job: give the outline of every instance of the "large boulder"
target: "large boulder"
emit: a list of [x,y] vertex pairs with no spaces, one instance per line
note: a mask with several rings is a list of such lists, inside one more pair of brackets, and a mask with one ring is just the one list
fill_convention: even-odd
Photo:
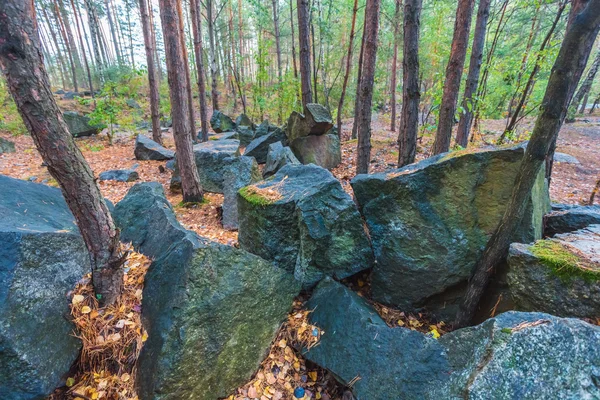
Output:
[[[225,167],[231,163],[233,158],[240,155],[239,151],[240,141],[235,139],[224,139],[220,140],[210,140],[193,146],[194,157],[202,187],[206,192],[221,193],[225,192],[223,184],[224,180],[223,173]],[[176,166],[171,182],[171,187],[180,180],[178,167]]]
[[165,148],[159,144],[145,136],[140,134],[136,138],[134,154],[137,160],[169,160],[175,158],[175,152],[171,150]]
[[340,140],[338,136],[333,134],[326,134],[317,136],[313,135],[298,138],[293,141],[290,146],[293,152],[302,164],[315,164],[327,169],[332,169],[338,166],[342,162]]
[[446,385],[432,385],[428,398],[435,399],[495,399],[500,400],[523,399],[600,399],[600,328],[576,319],[563,319],[541,313],[507,312],[474,327],[457,330],[441,337],[438,342],[445,348],[452,372]]
[[236,118],[235,123],[235,124],[238,128],[242,126],[248,127],[254,130],[255,126],[255,125],[251,120],[246,114],[241,114]]
[[6,139],[0,137],[0,154],[7,153],[14,153],[15,151],[15,144],[12,142]]
[[68,318],[70,312],[67,294],[85,274],[91,271],[89,254],[69,209],[59,189],[0,176],[0,271],[0,398],[14,400],[43,399],[56,388],[64,384],[66,376],[79,353],[81,343],[73,334],[74,326]]
[[278,129],[279,129],[276,125],[272,125],[268,120],[264,120],[261,124],[256,127],[255,132],[255,139],[266,135]]
[[131,182],[135,181],[139,179],[139,174],[133,169],[123,169],[121,170],[111,170],[105,171],[99,174],[99,180],[104,181],[109,180],[121,182]]
[[142,321],[149,334],[138,360],[137,389],[141,400],[156,399],[181,399],[212,400],[226,397],[251,378],[266,355],[277,330],[289,311],[293,300],[300,288],[290,275],[258,257],[236,248],[202,240],[199,245],[193,246],[188,242],[181,243],[151,265],[145,279]]
[[298,138],[310,135],[323,135],[333,127],[332,117],[328,109],[321,105],[313,103],[309,103],[304,108],[304,114],[293,111],[288,120],[286,133],[289,142],[291,143]]
[[[209,139],[207,140],[218,140],[235,139],[239,139],[239,137],[238,133],[234,131],[229,131],[231,132],[226,132],[215,134],[209,134]],[[202,132],[200,131],[197,138],[200,141],[202,141]]]
[[263,177],[266,178],[273,175],[280,169],[284,166],[290,164],[300,164],[299,160],[296,157],[289,147],[284,147],[281,142],[277,142],[269,145],[268,153],[267,155],[266,164],[263,170]]
[[259,164],[264,164],[266,161],[270,144],[278,142],[282,142],[287,143],[285,134],[283,130],[279,128],[263,136],[258,137],[253,140],[246,148],[244,155],[254,157]]
[[220,133],[224,132],[233,131],[235,130],[235,124],[231,118],[220,111],[219,110],[215,110],[212,115],[210,120],[210,124],[213,129],[216,133]]
[[314,165],[289,165],[283,166],[271,179],[240,189],[238,199],[239,229],[239,242],[241,247],[266,259],[275,261],[280,267],[293,274],[306,287],[312,287],[325,276],[332,276],[340,280],[372,266],[373,259],[372,250],[360,216],[351,198],[342,188],[340,183],[329,171]]
[[237,193],[242,187],[263,180],[257,163],[254,158],[245,156],[233,158],[229,164],[225,168],[223,172],[223,185],[224,197],[222,209],[222,224],[225,229],[230,230],[234,230],[238,229],[238,206]]
[[90,119],[88,116],[79,114],[79,113],[72,111],[65,111],[63,114],[63,118],[68,127],[71,134],[75,137],[81,137],[93,135],[98,133],[102,127],[93,125],[90,124]]
[[529,311],[539,311],[567,317],[600,317],[600,225],[592,225],[587,228],[571,233],[557,235],[554,239],[541,240],[531,245],[513,243],[510,248],[508,259],[509,270],[507,276],[512,298],[518,310]]
[[240,126],[236,128],[236,130],[240,143],[242,146],[246,146],[250,143],[251,143],[255,136],[255,132],[253,131],[251,127],[245,126]]
[[[519,146],[498,150],[467,151],[442,154],[397,170],[369,175],[359,175],[351,181],[358,204],[369,229],[377,262],[372,273],[372,291],[374,300],[408,310],[426,308],[445,319],[455,316],[457,304],[464,293],[463,287],[470,275],[473,267],[505,211],[525,149]],[[527,243],[542,237],[542,217],[549,209],[549,198],[543,170],[539,170],[531,196],[528,198],[523,219],[512,235],[512,240]]]
[[193,243],[198,243],[196,235],[182,227],[176,218],[173,208],[166,198],[163,187],[159,182],[146,182],[134,185],[127,194],[115,207],[113,214],[116,226],[121,230],[121,242],[131,242],[135,249],[149,257],[155,259],[167,253],[173,245],[185,239]]
[[600,224],[600,206],[596,205],[587,206],[560,204],[553,204],[551,212],[544,216],[544,235],[548,236],[575,231],[586,227],[593,224]]
[[443,385],[450,371],[443,347],[434,339],[421,333],[405,328],[390,328],[367,301],[339,283],[327,278],[319,284],[307,305],[307,309],[314,310],[309,317],[311,322],[324,332],[320,338],[318,345],[303,353],[307,359],[330,371],[344,385],[351,385],[354,396],[357,400],[376,399],[424,399],[429,387]]

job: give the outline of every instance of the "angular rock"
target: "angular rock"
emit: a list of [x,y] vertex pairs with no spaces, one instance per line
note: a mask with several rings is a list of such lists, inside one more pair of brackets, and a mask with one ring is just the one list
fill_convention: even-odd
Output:
[[[351,182],[360,209],[368,226],[377,262],[372,275],[372,292],[374,300],[406,310],[426,308],[441,318],[452,318],[457,310],[457,304],[464,293],[464,285],[471,273],[472,268],[504,213],[525,149],[520,146],[498,150],[469,151],[448,153],[433,157],[397,170],[369,175],[358,175]],[[513,234],[512,241],[529,242],[541,238],[542,217],[549,209],[549,197],[542,169],[538,175],[521,224]]]
[[242,126],[249,127],[253,130],[255,126],[254,124],[249,117],[245,114],[240,114],[236,119],[235,124],[238,128]]
[[577,164],[575,165],[581,164],[577,158],[571,155],[565,153],[555,152],[553,158],[554,162],[570,164]]
[[173,400],[183,399],[210,400],[227,397],[239,386],[247,382],[256,371],[266,354],[279,326],[285,319],[299,288],[291,276],[270,263],[242,250],[203,240],[195,249],[188,243],[177,245],[169,253],[152,264],[145,279],[142,321],[149,335],[138,360],[137,388],[140,399]]
[[299,160],[298,160],[289,147],[284,147],[281,142],[277,142],[269,145],[269,148],[266,161],[266,164],[263,170],[263,177],[266,178],[276,173],[280,169],[284,166],[288,164],[300,164]]
[[474,327],[457,330],[441,337],[438,342],[446,348],[452,372],[447,385],[432,386],[428,399],[496,399],[500,400],[521,399],[591,399],[600,397],[600,345],[600,328],[576,319],[564,319],[541,313],[507,312]]
[[289,165],[283,166],[271,179],[240,189],[238,199],[239,227],[239,242],[241,247],[268,260],[273,260],[283,269],[293,274],[306,287],[312,287],[325,276],[332,276],[340,280],[372,266],[373,259],[372,250],[360,216],[351,198],[342,188],[340,182],[328,171],[315,165]]
[[240,140],[240,144],[243,146],[247,146],[254,139],[255,133],[252,129],[252,128],[245,126],[240,126],[236,128],[237,133]]
[[278,127],[274,125],[270,124],[268,120],[264,120],[261,124],[256,127],[255,132],[255,139],[266,135],[278,129]]
[[127,106],[133,109],[141,109],[141,107],[137,101],[134,99],[130,98],[125,100],[125,102]]
[[389,328],[376,310],[362,298],[344,286],[326,277],[318,286],[306,307],[313,311],[309,316],[311,323],[317,326],[324,332],[320,338],[319,344],[304,353],[307,359],[332,372],[337,379],[345,386],[354,381],[352,388],[354,396],[357,400],[377,399],[424,399],[429,387],[443,385],[450,371],[444,352],[444,348],[434,339],[421,333],[405,328]]
[[6,139],[0,137],[0,154],[7,153],[14,153],[15,151],[15,144],[12,142]]
[[224,132],[233,131],[235,130],[235,124],[231,118],[218,110],[215,110],[212,115],[210,120],[210,124],[212,128],[216,133],[220,133]]
[[229,164],[224,167],[223,174],[223,181],[224,199],[222,207],[222,224],[225,229],[230,230],[234,230],[238,229],[238,214],[237,193],[242,187],[263,180],[257,163],[254,158],[245,156],[233,158]]
[[86,116],[73,111],[64,111],[63,116],[64,120],[68,127],[71,134],[75,137],[81,137],[93,135],[98,133],[102,127],[100,126],[95,126],[90,124],[90,118]]
[[262,164],[266,162],[269,146],[269,145],[273,143],[280,142],[287,143],[285,134],[283,130],[277,128],[276,130],[265,135],[254,139],[246,148],[244,155],[250,156],[254,157],[259,164]]
[[298,138],[310,135],[323,135],[333,127],[332,117],[329,111],[324,106],[313,103],[305,105],[304,114],[293,111],[288,120],[286,134],[289,142],[291,143]]
[[131,182],[135,181],[139,179],[139,174],[135,170],[131,169],[126,169],[122,170],[111,170],[103,172],[99,174],[99,180],[101,181],[110,180],[122,182]]
[[560,204],[552,204],[552,212],[544,216],[544,235],[549,236],[553,236],[557,234],[575,231],[586,227],[593,224],[600,224],[600,206],[597,205],[587,206]]
[[[212,140],[194,145],[193,150],[200,180],[203,189],[208,192],[219,193],[223,193],[223,172],[226,166],[232,162],[232,158],[239,156],[239,140],[231,139],[224,139],[220,140]],[[174,185],[180,184],[180,179],[178,167],[176,167],[171,180],[171,188],[173,189]]]
[[518,310],[527,311],[539,311],[565,317],[600,317],[600,225],[592,225],[587,228],[571,233],[557,235],[555,239],[541,240],[532,245],[513,243],[510,247],[508,259],[509,270],[507,276],[510,292]]
[[77,98],[79,95],[79,93],[77,92],[68,91],[64,93],[63,98],[63,99],[68,100],[74,100],[76,96]]
[[169,160],[175,158],[175,152],[164,147],[143,135],[139,134],[136,138],[135,148],[134,153],[137,160]]
[[316,136],[312,135],[298,138],[292,142],[290,146],[293,152],[302,164],[308,164],[312,163],[327,169],[332,169],[338,166],[341,162],[341,151],[340,140],[337,135],[329,134]]
[[[218,140],[235,139],[239,139],[239,136],[237,132],[233,131],[229,132],[225,132],[216,134],[209,134],[209,140]],[[201,132],[199,132],[198,135],[198,140],[201,141],[202,139]]]
[[73,336],[74,325],[67,317],[70,312],[67,294],[91,268],[89,254],[69,209],[59,189],[0,176],[0,271],[0,398],[14,400],[43,399],[56,388],[63,385],[70,368],[77,358],[81,345],[81,341]]
[[116,225],[121,231],[121,241],[126,243],[131,242],[136,250],[153,259],[158,258],[167,253],[174,244],[187,240],[194,244],[199,243],[196,235],[182,227],[176,218],[173,208],[166,198],[162,185],[157,182],[145,182],[134,185],[123,199],[114,207],[113,216]]

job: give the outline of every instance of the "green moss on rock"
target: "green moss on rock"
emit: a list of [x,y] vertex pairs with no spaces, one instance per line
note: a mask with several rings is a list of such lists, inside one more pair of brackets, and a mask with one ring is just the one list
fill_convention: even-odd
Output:
[[539,259],[541,263],[551,269],[555,275],[566,281],[579,277],[589,282],[600,280],[600,266],[589,261],[573,252],[565,245],[555,240],[541,240],[536,242],[530,247],[530,251]]

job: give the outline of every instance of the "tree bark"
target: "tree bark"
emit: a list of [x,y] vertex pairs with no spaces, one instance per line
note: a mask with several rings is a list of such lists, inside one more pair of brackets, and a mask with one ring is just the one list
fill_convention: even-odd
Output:
[[361,46],[359,54],[356,87],[355,103],[354,112],[354,120],[352,128],[351,139],[357,139],[358,125],[357,121],[358,121],[361,110],[360,99],[360,84],[362,76],[363,62],[364,56],[365,40],[365,36],[366,24],[367,20],[364,18],[363,29],[363,33],[361,41]]
[[65,76],[67,75],[65,69],[65,64],[64,60],[57,38],[56,34],[53,29],[50,23],[50,18],[49,18],[45,8],[41,5],[42,12],[46,21],[51,36],[53,40],[54,44],[56,48],[56,53],[59,64],[59,68],[61,75],[63,86],[66,90],[66,82]]
[[447,67],[441,106],[440,107],[436,137],[432,150],[434,154],[439,154],[449,150],[452,133],[452,128],[454,124],[458,97],[463,70],[465,61],[472,15],[474,0],[459,0],[457,8],[452,45],[449,62]]
[[338,134],[341,139],[342,136],[342,116],[345,96],[348,82],[350,74],[352,67],[352,60],[353,46],[355,35],[355,30],[356,20],[358,9],[358,0],[354,0],[352,19],[349,41],[347,54],[346,57],[346,69],[342,86],[342,90],[338,106],[337,119],[337,124]]
[[537,120],[523,158],[511,197],[501,221],[493,234],[475,268],[457,316],[456,326],[461,327],[470,322],[483,292],[496,265],[506,256],[512,234],[522,219],[528,198],[533,187],[537,174],[553,151],[553,145],[566,115],[571,96],[581,76],[600,26],[600,0],[590,0],[586,7],[570,23],[551,73],[541,107],[541,113]]
[[473,108],[474,101],[473,97],[477,89],[483,56],[487,25],[489,15],[491,0],[480,0],[479,3],[470,61],[468,73],[463,100],[463,112],[459,120],[456,137],[456,143],[464,148],[467,148],[473,115]]
[[211,78],[211,92],[212,104],[213,110],[219,110],[218,92],[217,83],[217,77],[218,73],[217,68],[217,64],[215,46],[214,19],[213,18],[213,0],[206,0],[207,16],[209,39],[210,68]]
[[393,53],[390,89],[391,93],[391,123],[390,130],[395,133],[396,127],[396,122],[397,106],[396,102],[397,70],[398,46],[400,38],[399,36],[399,32],[401,13],[401,0],[396,0],[396,7],[394,19],[394,36]]
[[422,6],[422,0],[405,0],[404,11],[403,79],[403,94],[402,109],[398,139],[399,147],[398,167],[413,163],[415,160],[418,129],[418,121],[420,97],[419,78],[419,47],[420,17]]
[[74,0],[69,0],[72,8],[79,40],[82,56],[87,75],[89,88],[92,98],[95,98],[91,72],[85,50],[82,33],[80,29],[80,23],[78,14],[77,9],[75,5]]
[[208,123],[207,110],[206,91],[205,72],[203,58],[202,30],[201,29],[201,17],[200,0],[190,0],[190,5],[192,21],[192,25],[197,72],[197,82],[199,94],[200,114],[201,123],[202,141],[204,142],[208,141]]
[[161,127],[160,124],[160,103],[158,81],[154,61],[155,57],[150,24],[150,20],[147,0],[139,0],[139,4],[143,37],[144,37],[144,41],[147,65],[150,94],[150,103],[152,127],[152,136],[154,141],[162,145]]
[[159,6],[165,49],[168,79],[169,84],[173,126],[173,133],[175,141],[177,157],[177,164],[180,171],[184,203],[190,203],[201,202],[203,198],[203,192],[199,180],[199,176],[195,163],[192,142],[193,129],[190,123],[190,111],[188,91],[186,87],[189,83],[186,71],[188,67],[184,52],[182,48],[183,41],[181,25],[180,0],[159,0]]
[[103,72],[103,61],[101,56],[98,28],[96,23],[95,12],[95,7],[94,3],[90,0],[84,0],[85,9],[88,16],[88,24],[90,31],[90,33],[95,60],[95,64],[100,80],[101,85],[104,81]]
[[370,160],[370,155],[371,145],[370,141],[371,133],[371,118],[372,98],[375,70],[378,40],[379,14],[380,0],[367,0],[365,12],[365,18],[366,22],[364,36],[365,44],[362,76],[360,83],[360,104],[362,109],[358,123],[357,165],[356,168],[357,174],[368,173]]
[[[277,63],[278,86],[278,90],[282,90],[282,84],[283,80],[282,73],[281,50],[280,43],[279,16],[278,5],[278,0],[272,0],[273,17],[274,25],[274,30],[276,47]],[[281,124],[283,116],[282,115],[282,101],[279,97],[278,102],[278,123]]]
[[298,79],[298,73],[296,57],[296,50],[295,33],[294,24],[293,3],[292,5],[293,0],[289,0],[290,15],[291,35],[291,42],[292,58],[293,64],[294,78]]
[[[577,109],[580,103],[589,92],[591,88],[596,75],[600,66],[600,51],[598,51],[590,68],[586,77],[578,90],[573,98],[571,106]],[[584,113],[584,109],[579,112]],[[583,105],[585,108],[585,101]]]
[[75,92],[78,92],[77,71],[74,59],[74,55],[72,51],[66,31],[65,24],[63,20],[59,9],[58,4],[55,0],[54,3],[54,10],[55,16],[59,24],[60,32],[62,36],[63,42],[65,45],[71,69],[73,87]]
[[51,92],[47,74],[39,47],[39,40],[32,1],[11,0],[0,2],[0,67],[6,77],[9,89],[17,105],[19,112],[52,176],[59,183],[66,201],[75,218],[80,231],[89,251],[92,268],[92,280],[97,297],[102,305],[113,304],[121,292],[123,272],[118,230],[115,227],[108,209],[97,185],[92,171],[74,141]]
[[302,101],[303,106],[313,102],[311,83],[311,66],[310,55],[309,32],[309,9],[308,0],[297,0],[299,46],[300,48],[299,52]]
[[110,4],[110,0],[105,0],[105,9],[106,15],[108,20],[114,47],[118,64],[122,66],[122,59],[121,50],[117,38],[116,33],[116,29],[113,21]]

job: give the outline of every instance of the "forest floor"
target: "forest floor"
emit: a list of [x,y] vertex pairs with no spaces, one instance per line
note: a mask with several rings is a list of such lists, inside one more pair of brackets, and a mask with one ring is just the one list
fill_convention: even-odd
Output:
[[[312,339],[305,334],[315,329],[309,324],[301,296],[296,301],[288,319],[280,331],[261,367],[253,379],[227,399],[293,399],[291,394],[296,387],[306,388],[305,399],[342,399],[344,389],[338,386],[327,372],[306,362],[292,346]],[[165,161],[137,161],[133,154],[135,137],[132,133],[117,133],[112,146],[108,145],[107,137],[101,134],[75,140],[96,176],[105,170],[133,168],[136,164],[140,178],[137,182],[158,181],[164,186],[166,194],[183,226],[203,236],[228,245],[237,245],[237,232],[223,230],[220,220],[220,210],[223,200],[223,195],[206,193],[206,203],[196,207],[184,208],[179,206],[183,196],[169,192],[170,171],[160,172],[159,167],[164,166]],[[556,150],[576,157],[581,164],[555,163],[550,191],[552,202],[571,203],[586,203],[596,181],[600,176],[600,116],[590,116],[562,126]],[[77,398],[77,393],[82,394],[79,398],[119,398],[136,399],[130,374],[135,372],[131,367],[109,373],[97,370],[101,365],[87,368],[81,365],[80,371],[72,378],[70,389],[71,396],[54,398]],[[0,131],[0,136],[15,143],[16,153],[0,154],[0,174],[20,179],[57,186],[44,165],[31,138],[26,135],[15,137]],[[142,343],[145,332],[141,329],[138,313],[144,274],[149,262],[142,256],[132,252],[130,259],[138,268],[134,275],[125,274],[134,283],[121,300],[128,308],[118,311],[126,321],[133,321],[128,327],[130,334],[119,337],[119,341]],[[396,134],[389,130],[389,115],[375,115],[373,120],[371,173],[396,167],[397,155]],[[391,326],[404,326],[434,335],[443,334],[447,328],[443,322],[432,325],[421,315],[413,316],[375,304],[378,311]],[[107,336],[101,330],[106,324],[93,323],[90,316],[98,314],[94,304],[87,301],[72,305],[72,311],[80,332],[87,332],[91,346],[98,346],[96,336]],[[350,181],[355,175],[356,140],[344,140],[342,146],[343,163],[332,172],[351,193]],[[481,125],[483,135],[478,135],[474,148],[493,144],[502,131],[505,121],[483,121]],[[111,181],[98,181],[103,195],[113,203],[119,202],[136,182],[124,183]],[[420,137],[417,160],[425,158],[433,140],[433,134],[426,134]],[[360,293],[368,291],[368,276],[359,276],[346,283]],[[89,282],[76,288],[74,298],[89,298]],[[164,134],[165,147],[175,149],[171,132]],[[522,125],[522,136],[528,136],[534,122],[529,121]],[[119,345],[105,346],[106,354],[119,354]],[[352,120],[346,120],[344,127],[344,136],[351,131]],[[83,315],[81,311],[86,304],[92,309]]]

